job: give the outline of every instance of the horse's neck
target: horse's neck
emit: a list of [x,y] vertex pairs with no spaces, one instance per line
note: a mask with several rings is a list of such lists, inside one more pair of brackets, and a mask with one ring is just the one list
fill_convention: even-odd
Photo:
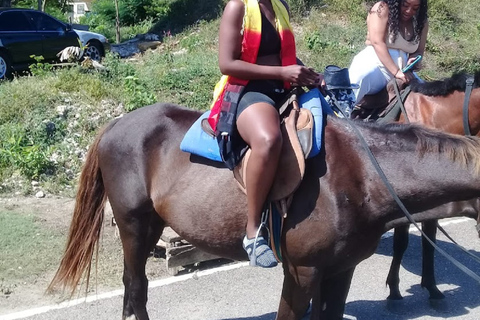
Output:
[[[449,156],[447,152],[426,151],[422,154],[418,152],[418,139],[413,128],[398,125],[398,131],[368,130],[362,130],[363,134],[383,171],[398,196],[413,213],[428,210],[442,205],[448,202],[461,201],[480,197],[480,179],[474,168],[476,161],[474,148],[469,148],[467,153],[465,139],[434,132],[426,132],[429,143],[440,150],[452,150],[456,156]],[[374,179],[372,183],[365,181],[365,190],[372,190],[372,196],[380,207],[387,208],[383,214],[399,214],[398,207],[373,165],[363,149],[358,152],[367,175]],[[358,140],[352,137],[352,133],[345,133],[353,148],[358,150],[360,148]],[[469,153],[465,163],[458,161],[462,156]],[[418,129],[421,134],[424,130]]]
[[[431,96],[416,92],[410,94],[405,102],[405,106],[408,116],[410,122],[415,123],[420,123],[428,127],[440,129],[445,132],[464,135],[465,131],[463,121],[464,112],[463,107],[465,96],[465,92],[461,91],[454,91],[447,95]],[[474,120],[480,118],[480,88],[475,88],[472,92],[469,101],[469,122],[470,130],[472,135],[480,136],[480,121]],[[405,118],[402,114],[399,122],[405,122]]]

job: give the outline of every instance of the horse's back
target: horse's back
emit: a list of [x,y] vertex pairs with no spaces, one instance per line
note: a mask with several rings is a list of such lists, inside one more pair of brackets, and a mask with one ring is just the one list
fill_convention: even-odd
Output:
[[[131,148],[153,138],[164,138],[164,135],[173,135],[178,134],[180,140],[191,124],[200,116],[200,112],[176,105],[172,104],[162,104],[158,103],[135,110],[125,115],[114,123],[105,133],[102,138],[101,147],[104,148],[112,147],[112,142],[116,148]],[[120,138],[122,143],[118,144]]]
[[[240,241],[246,223],[246,197],[236,185],[232,172],[221,163],[198,157],[180,150],[180,144],[186,132],[199,116],[201,112],[170,104],[158,104],[138,109],[126,115],[114,123],[104,132],[99,147],[99,160],[105,186],[113,209],[134,211],[153,210],[176,231],[184,238],[193,244],[219,255],[240,259],[244,256]],[[214,250],[208,250],[211,243],[224,243]],[[200,235],[197,230],[208,230]]]

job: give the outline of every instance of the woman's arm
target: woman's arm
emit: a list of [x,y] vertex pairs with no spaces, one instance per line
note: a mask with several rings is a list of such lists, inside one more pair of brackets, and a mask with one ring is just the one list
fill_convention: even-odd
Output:
[[395,76],[399,74],[399,66],[394,62],[389,53],[387,48],[386,39],[388,31],[388,20],[389,10],[387,4],[383,1],[375,4],[369,13],[369,16],[367,20],[367,26],[370,44],[372,45],[379,59],[388,71]]
[[[420,36],[419,45],[415,53],[410,54],[409,57],[407,64],[409,64],[419,55],[424,55],[429,26],[428,25],[428,20],[427,20],[424,25],[422,32]],[[421,67],[421,61],[417,63],[414,69],[420,69]]]
[[219,64],[220,70],[223,74],[243,79],[251,80],[256,79],[275,79],[289,82],[300,85],[309,85],[315,82],[317,75],[315,72],[303,66],[295,65],[285,67],[262,65],[251,63],[241,60],[242,38],[241,31],[245,9],[242,0],[230,0],[227,4],[221,19],[219,38]]

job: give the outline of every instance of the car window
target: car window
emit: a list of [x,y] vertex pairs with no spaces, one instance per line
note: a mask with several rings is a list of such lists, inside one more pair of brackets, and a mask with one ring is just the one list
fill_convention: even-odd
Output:
[[49,16],[39,12],[29,12],[29,13],[32,17],[33,23],[39,32],[40,31],[58,31],[56,32],[64,31],[64,25],[59,22],[53,18]]
[[4,12],[0,14],[0,31],[29,31],[33,30],[33,29],[26,16],[22,12],[16,11],[10,12]]

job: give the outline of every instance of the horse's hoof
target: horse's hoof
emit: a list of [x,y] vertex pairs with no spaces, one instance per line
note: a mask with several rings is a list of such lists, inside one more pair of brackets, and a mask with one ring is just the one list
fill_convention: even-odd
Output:
[[399,299],[393,299],[387,298],[386,303],[386,309],[392,313],[399,314],[403,314],[405,310],[404,311],[404,307],[403,298],[402,297]]
[[429,299],[429,303],[430,307],[436,311],[441,312],[443,313],[448,312],[448,305],[447,300],[443,299]]
[[436,290],[432,290],[428,292],[430,293],[429,299],[432,300],[441,300],[445,298],[445,296],[442,292],[437,289]]
[[391,293],[387,298],[387,300],[392,300],[394,301],[403,300],[403,298],[401,294],[399,293]]

